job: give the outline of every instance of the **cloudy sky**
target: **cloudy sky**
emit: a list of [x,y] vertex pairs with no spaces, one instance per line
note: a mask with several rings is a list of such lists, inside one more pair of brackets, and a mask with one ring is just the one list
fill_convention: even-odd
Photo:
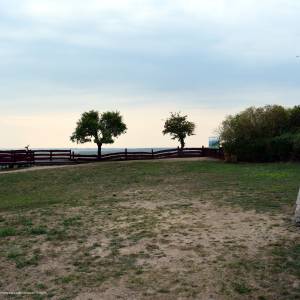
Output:
[[175,144],[161,134],[163,122],[171,111],[180,111],[189,115],[197,126],[197,135],[188,140],[188,145],[199,146],[204,145],[225,116],[251,105],[279,104],[290,106],[300,104],[300,58],[295,57],[300,54],[300,0],[97,0],[0,0],[0,147],[22,147],[29,144],[33,147],[68,147],[72,145],[68,139],[82,111],[94,109],[101,111],[110,110],[120,110],[128,126],[128,133],[118,139],[114,146],[120,147],[167,146]]

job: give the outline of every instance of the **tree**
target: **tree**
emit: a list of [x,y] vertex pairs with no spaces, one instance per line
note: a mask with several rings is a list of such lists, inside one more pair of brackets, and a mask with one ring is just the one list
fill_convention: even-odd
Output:
[[298,145],[300,133],[300,106],[288,109],[278,105],[268,105],[263,107],[250,107],[243,111],[233,116],[228,116],[222,123],[219,131],[221,143],[226,153],[230,155],[236,155],[240,161],[264,161],[287,160],[300,156]]
[[120,135],[126,132],[127,128],[126,124],[123,121],[123,119],[119,112],[108,111],[101,114],[97,111],[91,110],[91,111],[83,113],[80,119],[78,120],[76,128],[74,132],[70,138],[72,142],[83,143],[90,142],[92,141],[97,144],[98,150],[98,158],[102,157],[101,156],[101,149],[103,144],[110,144],[114,143],[114,139]]
[[163,133],[164,135],[169,134],[172,136],[172,139],[180,141],[181,149],[183,149],[185,145],[185,140],[187,136],[189,136],[194,135],[195,125],[194,123],[187,120],[187,115],[180,115],[180,113],[171,113],[171,116],[165,121]]
[[289,112],[289,122],[290,130],[296,132],[296,131],[300,131],[300,105],[296,106],[294,106]]

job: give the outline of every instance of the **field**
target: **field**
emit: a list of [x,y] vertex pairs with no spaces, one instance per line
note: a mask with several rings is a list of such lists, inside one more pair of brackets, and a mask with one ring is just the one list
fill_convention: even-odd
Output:
[[0,174],[0,292],[26,292],[27,295],[11,295],[10,299],[212,299],[300,299],[300,230],[292,224],[294,206],[300,184],[300,164],[227,164],[220,162],[188,161],[154,161],[149,162],[114,162],[10,174]]

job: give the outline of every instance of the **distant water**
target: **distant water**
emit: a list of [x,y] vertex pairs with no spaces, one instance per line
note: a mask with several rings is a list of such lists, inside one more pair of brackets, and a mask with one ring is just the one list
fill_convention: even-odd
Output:
[[[75,152],[77,154],[89,154],[94,155],[92,154],[97,154],[97,148],[71,148],[71,150]],[[127,151],[130,152],[151,152],[152,149],[155,151],[163,150],[172,149],[172,148],[127,148]],[[102,148],[102,154],[105,154],[117,152],[124,152],[125,150],[125,148]]]
[[[30,150],[69,150],[74,151],[75,154],[86,154],[93,155],[97,154],[97,148],[30,148]],[[151,152],[152,149],[155,151],[171,149],[174,149],[170,147],[160,148],[127,148],[128,153],[129,152]],[[124,152],[126,148],[104,148],[106,147],[102,148],[102,154],[105,154],[117,152]],[[15,150],[10,148],[11,149],[0,148],[2,150]]]

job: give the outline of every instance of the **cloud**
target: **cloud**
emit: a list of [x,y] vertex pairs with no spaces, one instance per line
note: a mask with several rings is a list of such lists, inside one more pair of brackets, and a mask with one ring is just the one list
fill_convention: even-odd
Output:
[[69,0],[25,0],[21,1],[11,0],[4,0],[2,4],[2,15],[15,20],[15,24],[10,27],[1,26],[0,36],[13,40],[20,40],[29,39],[41,41],[46,39],[74,45],[111,49],[117,49],[121,44],[122,49],[133,51],[150,51],[167,55],[171,52],[184,52],[188,49],[196,51],[200,51],[204,49],[208,52],[237,60],[241,63],[258,59],[265,61],[285,61],[298,50],[300,52],[298,23],[300,3],[294,0],[283,1],[279,0],[246,0],[242,1],[230,0],[168,0],[164,1],[142,0],[104,0],[100,1],[92,0],[87,1]]
[[27,116],[49,113],[74,113],[93,108],[101,110],[113,108],[128,109],[148,107],[149,110],[164,105],[173,110],[185,109],[191,112],[198,109],[226,109],[230,112],[246,106],[273,103],[288,105],[299,104],[300,62],[294,57],[300,54],[300,2],[296,0],[163,0],[147,0],[0,0],[0,114],[3,119],[12,114]]

